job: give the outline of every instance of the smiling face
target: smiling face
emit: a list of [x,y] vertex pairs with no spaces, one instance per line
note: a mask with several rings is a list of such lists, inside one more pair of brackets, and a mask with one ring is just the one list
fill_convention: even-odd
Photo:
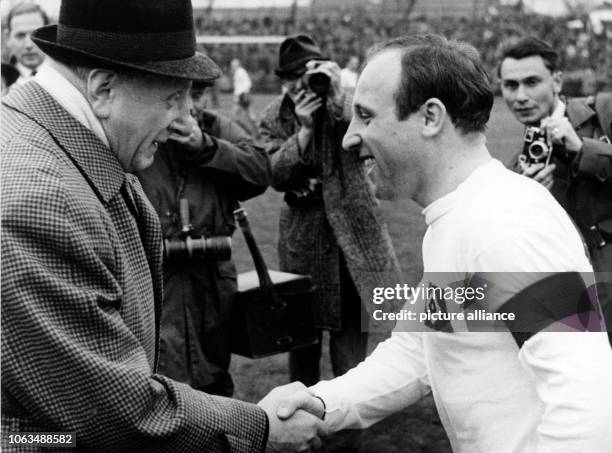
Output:
[[110,143],[110,148],[117,156],[125,171],[132,172],[143,170],[152,164],[159,143],[163,143],[168,139],[170,132],[168,128],[173,121],[182,119],[183,115],[189,115],[189,105],[187,101],[190,85],[188,81],[170,81],[166,79],[144,78],[126,78],[116,83],[109,104],[107,117],[101,120],[103,126]]
[[36,12],[30,12],[16,15],[12,17],[7,42],[7,46],[11,55],[15,56],[16,60],[24,66],[31,70],[37,69],[44,59],[44,55],[36,45],[32,42],[31,37],[32,32],[38,28],[44,26],[44,20],[40,13]]
[[370,178],[375,186],[375,194],[378,198],[391,200],[416,198],[422,184],[424,157],[422,150],[421,124],[418,111],[403,120],[398,120],[395,99],[401,73],[401,61],[402,51],[398,49],[390,49],[377,54],[365,67],[358,81],[353,100],[353,117],[343,141],[343,147],[348,151],[357,153],[368,169]]
[[546,66],[541,56],[533,55],[522,59],[505,58],[500,67],[501,91],[508,107],[519,121],[524,124],[538,126],[541,120],[552,113],[557,104],[561,87],[561,76],[559,72],[552,73]]

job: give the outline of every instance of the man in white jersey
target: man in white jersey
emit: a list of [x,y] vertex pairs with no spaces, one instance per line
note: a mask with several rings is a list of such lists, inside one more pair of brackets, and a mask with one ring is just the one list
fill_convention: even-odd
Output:
[[[470,321],[433,322],[416,329],[408,323],[399,323],[390,339],[380,344],[365,361],[341,377],[321,382],[290,397],[277,409],[280,417],[289,417],[296,407],[314,406],[331,431],[364,428],[432,393],[454,452],[492,452],[605,452],[611,446],[612,352],[602,329],[598,300],[586,290],[591,269],[576,229],[565,212],[542,185],[508,170],[488,153],[483,133],[494,101],[488,78],[475,48],[434,35],[404,37],[373,48],[358,82],[353,102],[353,118],[342,144],[345,149],[375,163],[371,174],[379,196],[396,200],[411,199],[421,204],[428,228],[423,241],[424,288],[447,287],[452,281],[483,279],[491,285],[481,306],[489,313],[513,313],[519,321],[494,329]],[[444,304],[432,299],[424,301],[427,312],[446,312]],[[461,306],[456,299],[446,305]]]

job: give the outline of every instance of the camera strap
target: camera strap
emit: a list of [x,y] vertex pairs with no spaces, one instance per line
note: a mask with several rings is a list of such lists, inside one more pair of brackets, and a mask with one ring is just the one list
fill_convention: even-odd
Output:
[[234,211],[235,218],[243,233],[246,242],[252,257],[259,280],[261,290],[264,294],[265,298],[270,301],[271,308],[275,312],[281,312],[286,304],[279,298],[269,274],[268,269],[250,228],[245,209],[241,207]]

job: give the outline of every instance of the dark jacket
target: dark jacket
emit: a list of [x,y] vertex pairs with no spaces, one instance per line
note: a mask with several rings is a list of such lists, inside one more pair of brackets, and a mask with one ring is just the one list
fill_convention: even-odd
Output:
[[38,447],[9,445],[7,434],[27,431],[76,432],[77,451],[182,452],[251,452],[264,450],[268,419],[262,409],[242,402],[206,395],[156,373],[158,327],[162,298],[160,225],[135,176],[125,174],[116,156],[89,130],[71,116],[33,80],[12,90],[2,101],[2,133],[0,142],[2,153],[2,283],[2,451],[40,451]]
[[322,186],[322,200],[303,206],[282,205],[279,226],[279,239],[278,248],[281,271],[312,275],[317,288],[315,299],[315,317],[320,328],[341,330],[339,258],[343,252],[348,269],[366,310],[371,310],[372,287],[393,285],[402,280],[399,268],[378,203],[369,189],[363,165],[356,155],[342,150],[341,142],[348,125],[347,119],[334,119],[331,114],[325,118],[326,132],[321,148],[316,147],[314,137],[307,151],[299,149],[297,135],[300,125],[294,114],[294,105],[288,95],[280,95],[264,110],[260,125],[260,136],[270,157],[271,173],[271,185],[278,191],[286,192],[304,188],[310,178],[319,178]]
[[[251,198],[264,192],[268,185],[268,163],[265,151],[256,145],[234,121],[206,111],[198,123],[212,138],[212,142],[197,152],[187,151],[174,141],[159,146],[152,166],[137,175],[145,191],[161,219],[163,238],[181,240],[181,226],[179,212],[179,200],[184,197],[189,201],[190,221],[194,237],[232,236],[235,229],[233,212],[241,201]],[[164,305],[162,317],[159,372],[197,388],[230,396],[233,390],[228,370],[230,360],[230,314],[236,291],[236,270],[232,260],[215,260],[209,253],[204,260],[170,259],[164,262]]]
[[606,219],[612,220],[612,142],[612,132],[610,131],[612,119],[612,93],[602,93],[595,97],[571,99],[567,102],[566,115],[579,136],[583,139],[583,148],[579,157],[569,160],[563,156],[553,159],[557,165],[552,192],[555,197],[575,220],[584,234],[587,228]]

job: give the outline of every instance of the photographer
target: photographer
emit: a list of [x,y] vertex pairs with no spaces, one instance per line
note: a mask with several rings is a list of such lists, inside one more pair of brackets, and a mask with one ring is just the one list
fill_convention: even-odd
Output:
[[[528,37],[507,44],[503,49],[498,69],[502,94],[509,108],[517,119],[527,127],[523,152],[519,154],[515,165],[517,170],[544,185],[568,212],[580,230],[589,251],[594,269],[598,274],[598,293],[608,329],[612,328],[612,229],[612,134],[612,93],[600,93],[593,97],[572,99],[565,103],[560,96],[562,77],[558,64],[559,56],[549,44],[534,37]],[[612,342],[612,333],[608,333]]]
[[[171,133],[169,142],[160,145],[152,165],[138,175],[146,194],[159,215],[166,244],[164,267],[164,301],[161,323],[159,372],[165,375],[189,384],[194,388],[212,394],[232,396],[233,384],[229,373],[231,332],[229,328],[232,305],[237,291],[235,266],[229,257],[229,238],[235,229],[233,211],[237,206],[237,200],[246,200],[264,192],[268,184],[267,156],[235,122],[205,109],[204,91],[210,84],[195,81],[190,92],[191,116],[187,121],[171,123]],[[187,243],[202,237],[211,238],[216,242],[205,244],[200,240],[189,247]]]
[[[299,35],[287,38],[280,46],[279,65],[275,72],[281,80],[284,92],[265,109],[260,126],[260,133],[270,157],[271,169],[271,184],[277,191],[286,192],[280,216],[278,249],[281,271],[312,275],[316,287],[314,312],[318,328],[330,331],[330,353],[333,373],[340,376],[363,360],[367,346],[367,333],[362,332],[361,319],[368,300],[365,282],[386,272],[392,273],[397,281],[399,274],[397,263],[384,222],[378,211],[378,206],[367,180],[364,164],[352,153],[343,152],[341,142],[348,126],[348,115],[344,115],[348,98],[340,89],[340,70],[337,64],[325,58],[310,36]],[[311,386],[318,381],[321,344],[292,351],[289,357],[290,378]],[[344,451],[357,451],[358,439],[352,435],[333,440]]]

